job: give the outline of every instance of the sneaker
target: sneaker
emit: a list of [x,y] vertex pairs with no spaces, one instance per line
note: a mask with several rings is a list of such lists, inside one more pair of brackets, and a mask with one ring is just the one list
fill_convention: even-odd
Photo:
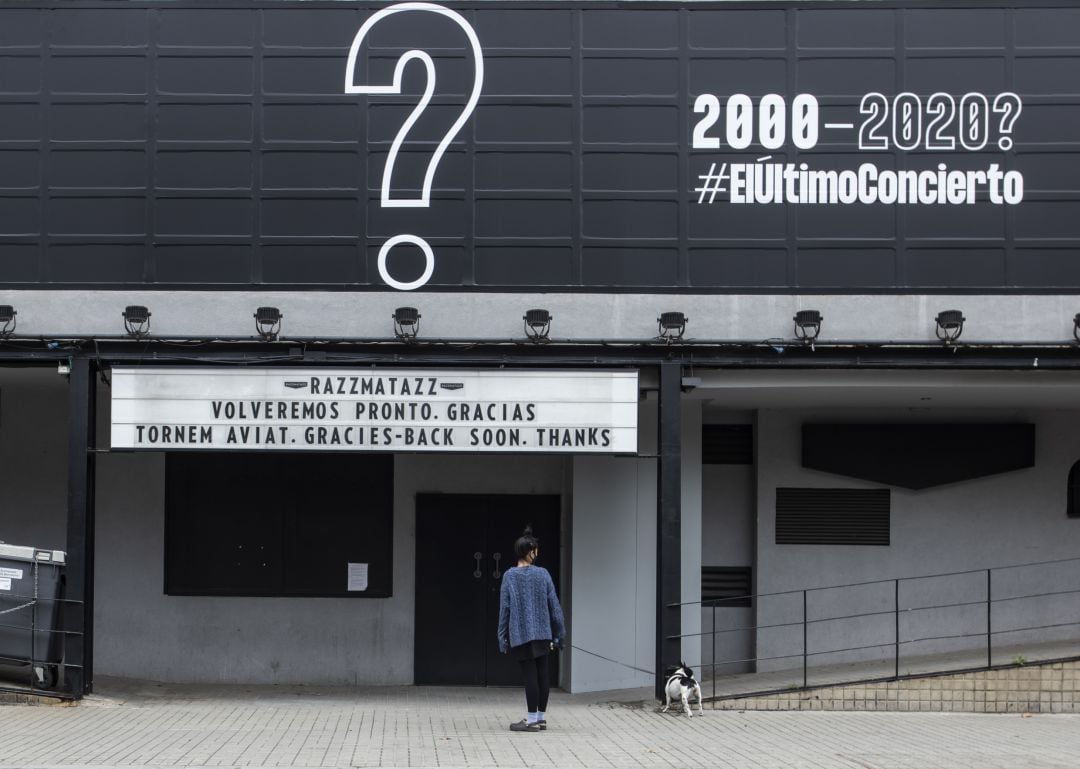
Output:
[[529,724],[526,719],[521,719],[523,720],[511,723],[509,727],[511,731],[515,731],[536,732],[540,731],[540,727],[536,724]]
[[537,727],[538,725],[539,730],[546,730],[547,728],[547,724],[546,720],[541,720],[536,723]]

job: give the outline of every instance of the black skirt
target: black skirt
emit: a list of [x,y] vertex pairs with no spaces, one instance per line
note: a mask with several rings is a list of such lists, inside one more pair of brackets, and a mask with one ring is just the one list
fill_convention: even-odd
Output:
[[551,641],[548,639],[543,640],[534,640],[521,645],[512,647],[510,651],[514,659],[520,661],[524,661],[537,658],[547,654],[550,650]]

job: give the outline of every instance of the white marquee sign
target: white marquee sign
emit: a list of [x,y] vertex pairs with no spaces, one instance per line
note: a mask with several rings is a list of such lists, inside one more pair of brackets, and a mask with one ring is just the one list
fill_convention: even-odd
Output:
[[583,371],[227,368],[183,367],[113,368],[111,445],[114,449],[169,450],[263,450],[636,453],[637,447],[638,380],[636,371]]

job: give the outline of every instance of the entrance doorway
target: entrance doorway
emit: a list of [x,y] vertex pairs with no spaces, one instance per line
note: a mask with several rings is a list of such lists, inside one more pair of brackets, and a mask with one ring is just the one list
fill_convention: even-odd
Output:
[[[540,542],[539,564],[547,569],[559,590],[559,497],[547,495],[488,495],[417,494],[417,517],[415,651],[414,677],[416,685],[518,686],[521,682],[520,665],[508,655],[499,654],[497,639],[499,600],[502,572],[517,565],[512,546],[526,525],[531,525]],[[558,680],[558,659],[554,654],[550,666],[552,687]]]

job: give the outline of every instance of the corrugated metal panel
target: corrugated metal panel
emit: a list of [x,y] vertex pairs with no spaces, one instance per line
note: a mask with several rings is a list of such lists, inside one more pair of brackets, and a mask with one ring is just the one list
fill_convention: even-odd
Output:
[[702,426],[702,464],[753,464],[753,426],[748,424],[707,424]]
[[891,498],[889,489],[783,488],[777,488],[775,544],[890,545],[890,516]]

